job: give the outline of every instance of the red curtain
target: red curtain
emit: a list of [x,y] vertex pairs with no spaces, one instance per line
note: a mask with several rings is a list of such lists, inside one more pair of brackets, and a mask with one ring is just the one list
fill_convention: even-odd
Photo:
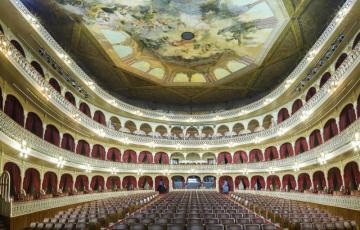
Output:
[[336,62],[335,65],[335,70],[340,67],[340,66],[346,59],[348,55],[345,53],[343,53],[343,55],[342,53]]
[[232,158],[230,153],[226,152],[223,152],[219,153],[217,160],[217,163],[220,164],[225,164],[232,163]]
[[35,195],[39,194],[40,190],[40,176],[39,172],[35,169],[34,168],[30,168],[26,170],[24,179],[23,184],[23,188],[27,194]]
[[315,87],[311,87],[308,91],[306,95],[306,102],[307,102],[316,94],[316,90]]
[[300,137],[300,138],[296,140],[295,145],[295,155],[301,154],[302,153],[306,151],[308,151],[308,145],[306,139],[304,137]]
[[289,174],[285,175],[284,174],[282,181],[282,188],[285,189],[286,187],[287,184],[289,186],[287,187],[291,190],[295,190],[296,186],[296,181],[294,176]]
[[357,118],[360,118],[360,95],[357,100]]
[[4,171],[5,171],[9,172],[10,176],[10,195],[16,199],[17,199],[20,193],[20,190],[21,176],[19,167],[14,163],[10,162],[7,162],[4,166]]
[[320,130],[316,129],[318,130],[314,130],[310,135],[309,139],[310,149],[311,149],[321,144],[322,144],[322,139],[321,135]]
[[228,176],[221,176],[219,179],[219,188],[222,193],[222,187],[226,179],[228,181],[229,189],[229,191],[234,191],[234,185],[232,177]]
[[35,61],[33,61],[32,60],[31,65],[44,79],[45,77],[45,75],[43,70],[40,64]]
[[325,188],[326,184],[325,176],[323,172],[321,171],[316,171],[313,175],[313,183],[314,187],[313,185],[315,191],[317,191],[321,190],[321,191]]
[[239,188],[240,181],[241,182],[242,182],[246,190],[247,189],[249,188],[249,181],[248,177],[244,176],[237,176],[235,179],[235,187],[238,188]]
[[124,178],[122,184],[122,188],[126,190],[130,190],[132,186],[133,189],[137,188],[137,185],[136,178],[132,176],[127,176],[125,177]]
[[5,102],[5,106],[4,110],[5,114],[6,114],[21,126],[24,126],[24,112],[23,108],[21,104],[16,97],[12,96],[13,95],[8,95]]
[[251,163],[263,161],[263,155],[260,149],[254,149],[250,151],[249,156],[249,162]]
[[298,100],[295,100],[292,106],[292,114],[293,114],[299,110],[303,105],[303,104],[301,99],[296,99]]
[[119,177],[117,176],[112,176],[108,177],[108,178],[106,182],[106,188],[109,190],[115,190],[115,186],[118,189],[120,189],[121,185],[121,182]]
[[276,159],[280,158],[279,157],[277,148],[275,146],[271,146],[267,148],[266,147],[265,154],[265,161],[270,161]]
[[42,189],[48,194],[53,194],[57,192],[57,177],[55,173],[53,172],[46,172],[44,175],[43,181],[42,184]]
[[65,95],[65,99],[69,101],[69,102],[75,106],[76,106],[76,102],[75,98],[72,93],[68,92],[66,92]]
[[77,177],[75,183],[75,187],[77,190],[78,191],[87,191],[89,187],[89,184],[88,177],[84,175],[80,175],[78,176]]
[[80,105],[79,110],[80,108],[80,111],[86,115],[91,118],[91,113],[90,108],[87,104],[82,102]]
[[310,177],[307,173],[303,173],[298,176],[298,190],[302,192],[305,190],[310,189],[311,185],[312,185]]
[[73,137],[69,134],[65,133],[63,136],[61,143],[61,148],[68,150],[72,152],[74,152],[75,148],[75,142]]
[[58,130],[55,126],[51,125],[47,125],[46,128],[44,138],[44,140],[48,141],[48,142],[53,144],[57,146],[59,146],[60,142],[60,135]]
[[168,153],[163,152],[159,152],[155,154],[154,159],[154,163],[159,164],[169,164],[169,158],[167,154]]
[[148,164],[153,163],[153,158],[152,154],[148,151],[143,151],[141,152],[140,153],[138,158],[138,162],[141,163],[143,163]]
[[155,179],[155,188],[157,191],[160,181],[162,180],[165,186],[166,190],[166,192],[169,192],[169,181],[167,177],[163,176],[157,176]]
[[1,87],[0,89],[0,110],[3,110],[3,99]]
[[340,130],[341,131],[345,129],[356,120],[356,116],[354,108],[352,104],[347,104],[340,114],[340,122],[339,126]]
[[126,163],[137,163],[137,161],[136,152],[132,150],[126,150],[123,155],[123,162]]
[[289,118],[289,113],[287,109],[286,108],[282,108],[278,113],[278,119],[277,123],[279,124]]
[[330,139],[338,134],[338,128],[335,119],[331,119],[325,123],[323,134],[324,140],[325,141],[326,141]]
[[96,110],[98,111],[95,111],[94,115],[93,120],[105,126],[106,126],[106,121],[105,116],[102,111]]
[[117,162],[121,162],[121,154],[119,149],[115,148],[110,148],[107,153],[107,160]]
[[253,176],[251,179],[251,188],[253,189],[255,188],[255,184],[258,184],[258,190],[264,189],[265,187],[265,181],[263,177],[258,175],[257,176]]
[[[92,158],[100,159],[101,160],[105,160],[105,153],[106,155],[105,149],[102,145],[96,144],[95,144],[92,149],[92,153],[91,154]],[[103,186],[102,188],[104,188]]]
[[330,79],[331,75],[329,72],[326,72],[322,77],[320,81],[320,88]]
[[151,177],[149,176],[143,176],[139,178],[138,183],[138,187],[144,189],[145,183],[147,181],[151,190],[153,187],[153,181]]
[[63,174],[61,177],[59,186],[62,190],[62,191],[66,193],[67,192],[71,192],[73,187],[73,179],[71,175],[69,174]]
[[331,192],[335,191],[339,191],[343,183],[342,182],[341,174],[339,169],[335,167],[332,167],[328,172],[328,182],[329,188]]
[[267,189],[273,191],[279,190],[281,189],[281,185],[280,178],[277,176],[275,175],[271,175],[267,177]]
[[233,163],[235,164],[242,163],[246,163],[248,162],[248,158],[246,152],[242,151],[238,151],[234,153]]
[[29,112],[27,116],[27,118],[25,124],[25,128],[34,134],[41,138],[43,138],[43,124],[41,120],[38,116],[38,115],[32,112]]
[[280,157],[281,159],[285,159],[286,158],[294,155],[294,153],[292,145],[289,143],[285,143],[281,145],[280,150]]
[[360,183],[360,174],[358,165],[356,162],[352,161],[352,162],[347,163],[344,169],[344,176],[345,188],[348,193],[353,190],[357,190],[358,186]]
[[104,186],[104,178],[101,176],[94,176],[91,181],[90,186],[93,191],[103,191],[105,187]]
[[49,83],[57,92],[61,93],[61,88],[58,82],[53,78],[52,77],[49,81]]
[[87,142],[83,140],[79,140],[76,148],[76,153],[82,155],[89,157],[90,155],[90,146]]

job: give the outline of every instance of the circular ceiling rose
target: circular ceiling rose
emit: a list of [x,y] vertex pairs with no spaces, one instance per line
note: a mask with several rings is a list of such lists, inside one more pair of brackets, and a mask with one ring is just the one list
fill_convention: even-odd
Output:
[[184,32],[181,34],[181,38],[184,40],[192,40],[195,36],[195,34],[191,32]]

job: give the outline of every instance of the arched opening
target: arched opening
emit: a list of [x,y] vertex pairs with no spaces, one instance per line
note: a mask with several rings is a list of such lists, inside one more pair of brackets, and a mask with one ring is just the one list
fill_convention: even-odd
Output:
[[105,187],[104,186],[104,178],[101,176],[97,175],[97,176],[92,177],[91,181],[90,186],[92,190],[92,191],[101,192],[103,191]]
[[259,122],[256,120],[251,120],[248,125],[248,130],[252,131],[250,132],[255,132],[259,126]]
[[149,164],[153,163],[153,157],[151,152],[147,151],[142,151],[141,153],[140,151],[138,158],[138,162],[144,164]]
[[9,116],[12,119],[19,124],[19,125],[24,126],[24,111],[22,106],[18,99],[12,95],[8,95],[5,102],[5,106],[4,110],[5,114]]
[[255,190],[264,190],[265,188],[265,181],[263,177],[258,175],[256,175],[251,178],[251,188]]
[[169,164],[169,158],[167,154],[168,153],[163,152],[159,152],[155,154],[154,159],[154,163],[159,164]]
[[259,149],[254,149],[250,151],[249,156],[249,162],[252,163],[263,161],[263,155],[261,150]]
[[163,176],[157,176],[155,179],[155,185],[156,189],[160,194],[167,193],[169,190],[169,181],[167,177]]
[[233,180],[231,176],[221,176],[219,179],[219,188],[221,193],[226,193],[234,191],[234,187]]
[[335,191],[339,191],[341,187],[343,184],[341,174],[339,168],[335,167],[332,167],[328,172],[328,183],[330,191],[331,192]]
[[2,90],[0,87],[0,109],[2,112],[3,108],[3,99]]
[[210,176],[205,176],[203,179],[203,187],[207,189],[212,189],[216,187],[216,177],[212,176],[208,175]]
[[207,138],[209,138],[213,136],[214,135],[214,131],[212,127],[206,126],[208,127],[204,127],[202,130],[202,137]]
[[175,165],[180,163],[185,160],[185,156],[181,153],[172,153],[170,159],[171,161],[172,162],[170,163]]
[[207,164],[212,165],[216,164],[216,155],[213,153],[211,152],[207,152],[202,155],[202,160],[207,162]]
[[174,176],[170,179],[172,179],[173,187],[173,189],[183,189],[185,186],[185,180],[183,176]]
[[244,176],[237,176],[235,179],[235,185],[236,189],[241,190],[245,190],[249,189],[249,185],[250,185],[248,177]]
[[321,171],[316,171],[313,175],[313,186],[315,191],[317,192],[322,191],[324,190],[326,186],[326,182],[324,173]]
[[113,117],[110,118],[110,120],[109,124],[110,128],[115,129],[113,130],[119,131],[121,127],[121,123],[119,119],[118,118],[113,116]]
[[271,161],[279,158],[279,156],[277,148],[275,146],[271,146],[265,149],[265,161]]
[[76,177],[75,186],[75,190],[76,188],[77,192],[83,192],[88,191],[89,188],[89,184],[88,177],[84,175],[80,175]]
[[166,127],[165,127],[161,125],[156,127],[155,132],[160,133],[161,137],[162,136],[168,135],[168,131],[167,131]]
[[58,130],[55,126],[51,125],[47,125],[46,128],[44,138],[44,140],[57,146],[59,146],[60,142],[60,135]]
[[[92,157],[93,158],[101,160],[105,160],[105,156],[106,152],[104,147],[102,145],[96,144],[95,144],[92,149],[91,155]],[[102,188],[104,188],[103,186]]]
[[37,114],[33,113],[34,112],[29,112],[27,116],[25,124],[25,128],[31,132],[32,133],[36,135],[41,138],[43,138],[43,125],[42,121]]
[[308,91],[306,95],[306,102],[307,102],[316,94],[316,90],[315,87],[311,87]]
[[222,152],[220,153],[219,154],[217,160],[217,164],[231,164],[232,162],[232,158],[230,153],[228,152]]
[[179,127],[173,127],[170,132],[172,133],[170,134],[174,137],[180,138],[178,137],[183,137],[183,130]]
[[263,120],[263,127],[264,129],[268,129],[274,126],[273,121],[274,120],[272,115],[266,115],[264,119]]
[[106,119],[104,113],[102,111],[96,110],[98,111],[95,111],[93,118],[94,121],[98,122],[98,123],[103,125],[106,126]]
[[278,113],[278,118],[277,123],[279,124],[281,123],[290,117],[289,113],[287,109],[288,108],[282,108]]
[[112,147],[114,148],[109,148],[107,154],[107,160],[115,162],[121,162],[121,153],[119,149]]
[[280,146],[280,158],[283,159],[293,156],[294,154],[293,148],[291,144],[289,143],[285,143]]
[[82,102],[80,105],[79,110],[87,116],[91,118],[91,113],[90,108],[86,103]]
[[81,155],[89,157],[90,155],[90,147],[89,143],[84,140],[79,140],[76,148],[76,153]]
[[338,134],[338,128],[335,119],[331,119],[327,121],[324,127],[323,132],[324,141],[328,141],[329,140]]
[[311,187],[312,186],[311,181],[309,174],[305,173],[301,173],[298,177],[298,191],[303,192],[306,190],[309,190]]
[[57,80],[56,80],[53,78],[52,78],[49,80],[49,84],[59,93],[61,93],[61,87]]
[[63,193],[68,193],[72,192],[73,184],[73,177],[69,174],[63,174],[61,177],[59,186]]
[[15,40],[11,40],[10,42],[19,53],[24,57],[25,57],[25,52],[21,45]]
[[122,188],[128,191],[133,190],[137,188],[137,182],[135,177],[133,176],[128,176],[124,177],[124,178],[122,182]]
[[70,134],[66,133],[63,136],[61,143],[61,148],[68,150],[72,152],[76,151],[75,150],[75,143],[74,139]]
[[226,133],[229,132],[229,128],[227,126],[223,125],[222,125],[218,127],[217,132],[219,134],[222,136],[225,136]]
[[267,190],[274,191],[280,190],[281,188],[281,182],[279,177],[275,175],[271,175],[267,177]]
[[242,130],[246,130],[245,129],[244,125],[240,123],[236,123],[233,127],[233,131],[239,135]]
[[356,119],[356,116],[354,108],[352,104],[347,104],[341,112],[340,114],[340,118],[339,125],[340,131],[342,131],[352,124]]
[[234,153],[234,157],[233,162],[235,164],[246,163],[248,162],[248,158],[246,152],[242,151],[238,151]]
[[344,169],[344,176],[345,188],[348,194],[352,193],[350,192],[358,189],[360,182],[360,174],[358,165],[356,162],[352,161],[352,162],[347,163]]
[[330,79],[331,75],[329,72],[326,72],[322,77],[320,81],[320,88],[323,87],[324,84]]
[[146,135],[151,132],[152,132],[152,129],[150,125],[146,123],[143,123],[142,125],[141,123],[140,130],[144,132],[145,136]]
[[36,71],[37,72],[44,78],[45,78],[45,75],[43,69],[39,63],[35,61],[33,61],[32,60],[31,65]]
[[7,171],[10,175],[10,196],[15,199],[13,200],[19,200],[20,190],[21,184],[20,186],[21,180],[21,176],[20,169],[16,164],[11,162],[7,162],[4,166],[4,171]]
[[190,153],[186,155],[186,160],[192,162],[190,163],[195,163],[196,161],[200,161],[201,159],[200,155],[197,153]]
[[4,31],[0,23],[0,31],[3,35],[4,33]]
[[121,182],[119,177],[117,176],[111,176],[107,178],[106,185],[106,189],[112,191],[116,191],[120,189],[121,187]]
[[46,194],[55,194],[57,191],[57,176],[54,172],[50,172],[50,171],[44,174],[42,185],[42,190],[45,191]]
[[357,117],[360,118],[360,94],[357,100]]
[[65,95],[65,99],[71,103],[72,105],[76,106],[76,102],[75,98],[72,93],[68,92],[66,92]]
[[321,135],[320,130],[317,129],[313,131],[312,132],[310,135],[309,139],[310,149],[314,148],[322,144],[322,139]]
[[306,139],[307,138],[301,137],[300,138],[296,140],[295,145],[295,155],[301,154],[302,153],[306,151],[308,151],[308,145]]
[[352,49],[356,49],[355,48],[359,42],[360,40],[360,33],[358,33],[354,40],[352,47]]
[[39,172],[35,169],[34,168],[30,168],[26,170],[23,183],[23,189],[25,190],[26,194],[31,196],[36,199],[39,196],[40,192],[40,176]]
[[137,130],[137,128],[134,122],[132,121],[128,121],[126,122],[124,127],[126,128],[132,133]]
[[285,175],[284,174],[282,181],[282,190],[287,191],[287,192],[290,191],[294,191],[296,188],[296,181],[294,176],[289,174]]
[[342,53],[338,59],[337,60],[335,64],[335,70],[337,70],[342,64],[346,59],[348,55],[346,53]]
[[122,162],[127,163],[137,163],[137,156],[135,151],[131,150],[126,150],[123,155],[123,157]]
[[296,113],[303,105],[303,103],[301,99],[297,99],[293,102],[292,109],[292,114]]
[[186,131],[186,137],[199,137],[199,134],[198,130],[194,127],[189,127]]
[[148,190],[152,190],[153,188],[153,181],[151,177],[149,176],[141,176],[138,181],[138,187],[139,189]]

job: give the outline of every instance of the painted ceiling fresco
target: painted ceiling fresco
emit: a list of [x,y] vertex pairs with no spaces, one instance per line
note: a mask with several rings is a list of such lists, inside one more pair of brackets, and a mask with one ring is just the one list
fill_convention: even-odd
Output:
[[117,65],[142,77],[165,83],[202,83],[213,82],[232,75],[248,66],[261,64],[267,52],[288,21],[288,16],[281,0],[57,0],[59,4],[70,13],[80,15],[89,30],[101,44],[109,55]]

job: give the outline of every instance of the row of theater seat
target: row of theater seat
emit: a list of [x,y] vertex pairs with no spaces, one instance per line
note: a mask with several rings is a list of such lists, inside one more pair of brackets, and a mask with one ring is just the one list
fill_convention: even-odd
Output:
[[92,229],[96,230],[103,226],[107,226],[111,222],[117,221],[119,219],[124,217],[126,213],[149,202],[157,197],[157,193],[153,193],[135,194],[134,195],[117,197],[95,201],[69,209],[66,211],[61,211],[52,218],[46,218],[40,223],[31,223],[27,229],[46,230],[54,229],[59,230],[72,230],[74,229],[79,230]]
[[203,230],[222,230],[226,229],[233,230],[274,230],[278,228],[268,221],[244,208],[227,198],[227,197],[216,192],[194,191],[186,192],[173,192],[162,197],[146,207],[126,217],[123,221],[114,224],[110,226],[111,229],[130,230]]
[[344,220],[342,217],[334,216],[320,208],[315,208],[303,202],[273,197],[254,194],[240,193],[231,194],[232,199],[249,208],[269,218],[274,222],[278,222],[282,227],[292,229],[310,230],[317,229],[335,230],[339,229],[358,229],[356,222],[351,220]]

